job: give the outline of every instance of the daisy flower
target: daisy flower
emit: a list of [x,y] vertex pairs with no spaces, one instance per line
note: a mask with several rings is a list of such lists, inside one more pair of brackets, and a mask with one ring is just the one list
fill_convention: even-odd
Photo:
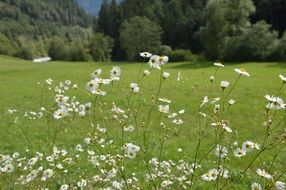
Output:
[[234,105],[236,102],[236,101],[232,99],[228,101],[229,106],[230,105]]
[[225,67],[223,64],[219,62],[216,62],[215,61],[214,66],[221,67]]
[[157,55],[152,55],[150,58],[149,62],[148,62],[151,68],[155,68],[161,70],[160,64],[161,65],[159,61],[160,57]]
[[245,156],[246,156],[246,152],[242,149],[238,148],[235,150],[234,151],[234,156],[239,158]]
[[279,76],[280,78],[283,82],[284,83],[286,83],[286,77],[284,77],[281,73]]
[[171,103],[171,100],[169,100],[166,98],[159,98],[159,101],[166,103]]
[[119,81],[120,79],[121,71],[120,67],[116,66],[114,66],[110,72],[111,80],[115,80]]
[[204,174],[201,176],[202,180],[207,181],[215,181],[216,180],[218,175],[219,175],[219,171],[216,169],[212,169],[210,170],[205,174]]
[[228,87],[230,83],[227,81],[221,81],[221,84],[220,85],[223,90],[227,88]]
[[285,190],[286,187],[284,182],[280,181],[276,181],[275,184],[275,189],[278,190]]
[[215,150],[215,155],[218,157],[225,158],[227,156],[228,152],[227,148],[225,147],[223,147],[219,145],[218,144]]
[[259,168],[256,170],[256,172],[257,174],[267,179],[271,179],[273,177],[271,175],[266,172],[266,171]]
[[140,55],[141,57],[148,58],[152,56],[152,54],[148,52],[141,52]]
[[262,188],[260,184],[256,183],[252,183],[251,186],[251,190],[262,190]]
[[250,75],[247,71],[241,68],[239,69],[234,69],[235,72],[241,75],[243,75],[249,77]]
[[162,113],[169,113],[169,105],[159,105],[159,111]]
[[149,76],[150,75],[150,71],[148,70],[144,70],[143,73],[144,76]]
[[98,68],[100,69],[95,70],[92,74],[92,78],[96,78],[100,76],[102,72],[102,69]]
[[168,56],[160,56],[159,59],[159,63],[162,65],[166,64],[169,60]]
[[68,115],[68,110],[64,107],[61,108],[57,110],[53,113],[53,117],[58,120],[59,119],[60,119]]
[[169,78],[170,74],[171,73],[165,72],[162,74],[163,79],[165,79]]

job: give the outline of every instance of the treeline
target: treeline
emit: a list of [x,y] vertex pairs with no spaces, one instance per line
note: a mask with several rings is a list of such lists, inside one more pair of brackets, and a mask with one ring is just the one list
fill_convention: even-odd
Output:
[[114,39],[115,45],[113,51],[113,58],[118,59],[128,59],[132,60],[136,59],[137,52],[142,51],[150,51],[158,53],[169,53],[175,60],[183,60],[192,57],[189,50],[194,53],[212,60],[241,61],[258,60],[286,60],[286,33],[284,32],[286,28],[286,23],[284,19],[286,15],[286,2],[282,0],[266,0],[262,1],[258,0],[233,0],[229,1],[225,0],[124,0],[117,4],[115,0],[110,1],[105,0],[102,5],[97,22],[97,30],[110,36]]
[[48,1],[40,0],[0,0],[0,54],[6,54],[27,59],[49,55],[55,60],[69,60],[73,61],[90,60],[101,61],[112,60],[138,60],[138,52],[147,51],[159,54],[168,54],[173,61],[186,61],[200,58],[205,59],[229,61],[235,61],[286,60],[286,23],[284,19],[286,15],[286,2],[282,0],[230,0],[120,0],[104,0],[99,13],[97,17],[87,16],[74,0],[52,0]]

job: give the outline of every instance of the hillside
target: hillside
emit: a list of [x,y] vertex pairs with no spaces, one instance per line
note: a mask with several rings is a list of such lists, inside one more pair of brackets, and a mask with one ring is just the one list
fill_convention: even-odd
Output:
[[81,28],[87,27],[88,23],[88,17],[85,13],[77,4],[74,0],[51,0],[47,1],[43,0],[0,0],[0,32],[9,38],[22,35],[26,37],[33,38],[41,36],[49,36],[58,35],[62,36],[64,35],[76,33],[75,31],[81,30]]

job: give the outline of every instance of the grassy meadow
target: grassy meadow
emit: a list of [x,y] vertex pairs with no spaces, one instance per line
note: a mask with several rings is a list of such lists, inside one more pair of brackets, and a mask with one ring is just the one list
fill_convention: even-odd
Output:
[[[119,66],[122,71],[122,77],[111,85],[105,88],[107,92],[106,96],[101,97],[99,101],[102,105],[98,105],[99,110],[95,120],[102,126],[106,125],[103,117],[111,117],[109,112],[113,102],[122,109],[127,110],[128,106],[127,95],[129,91],[130,83],[135,82],[142,63],[104,63],[82,62],[64,62],[34,63],[13,58],[0,56],[0,99],[1,103],[0,110],[0,154],[10,154],[14,152],[33,155],[37,151],[48,153],[50,144],[51,130],[46,127],[48,122],[44,119],[29,120],[23,116],[26,111],[39,111],[42,94],[42,88],[47,78],[52,78],[54,85],[61,81],[70,80],[78,85],[79,89],[85,90],[86,83],[90,80],[91,73],[96,69],[101,68],[104,76],[108,77],[110,69],[115,65]],[[168,123],[168,118],[154,111],[148,131],[152,151],[149,156],[154,155],[158,156],[160,148],[159,143],[160,139],[153,136],[161,132],[160,121],[167,123],[171,130],[168,134],[168,140],[164,145],[164,150],[161,158],[178,160],[184,158],[192,163],[194,159],[200,128],[197,124],[197,114],[202,97],[210,92],[210,84],[209,77],[214,74],[216,69],[211,62],[199,62],[175,63],[169,62],[162,68],[171,75],[164,83],[159,97],[171,100],[170,107],[171,112],[177,112],[182,109],[186,110],[182,117],[184,124],[176,126]],[[265,131],[263,124],[265,120],[265,107],[268,101],[263,97],[267,94],[275,95],[282,83],[278,75],[285,74],[286,64],[282,63],[237,63],[225,64],[225,68],[219,69],[214,84],[213,92],[210,99],[221,96],[220,81],[225,80],[230,82],[230,89],[239,75],[234,72],[234,68],[243,68],[249,72],[251,76],[241,78],[229,98],[236,101],[226,115],[221,115],[221,117],[227,118],[233,131],[239,131],[230,140],[236,141],[240,144],[247,140],[253,141],[262,144]],[[70,149],[83,141],[84,138],[90,135],[90,125],[87,119],[76,119],[64,125],[64,130],[58,134],[55,145],[62,148]],[[140,123],[146,119],[146,113],[152,97],[156,95],[159,83],[160,71],[152,70],[151,74],[140,83],[140,92],[137,96],[134,105],[138,110]],[[209,169],[216,166],[214,153],[212,151],[205,160],[201,163],[202,167],[195,178],[194,183],[194,189],[215,189],[215,182],[205,182],[200,180],[200,176]],[[280,147],[278,147],[257,159],[247,175],[255,181],[261,181],[260,177],[254,171],[269,164]],[[215,142],[215,131],[208,122],[203,123],[207,125],[198,158],[201,159]],[[244,158],[233,158],[226,164],[231,166],[229,170],[231,174],[236,174],[250,162],[255,153],[251,153]],[[22,186],[14,184],[18,176],[12,174],[0,174],[0,189],[26,189]],[[283,172],[286,168],[285,164],[286,156],[285,147],[279,155],[271,172],[272,174],[278,169]],[[54,94],[53,90],[44,89],[43,107],[48,108],[53,104]],[[116,144],[121,144],[121,129],[116,129],[108,135],[113,138]],[[233,188],[236,189],[249,189],[252,181],[243,180]],[[83,102],[92,101],[91,97],[78,90],[76,97]],[[144,166],[137,164],[136,160],[127,164],[130,169],[143,170]],[[77,171],[91,166],[84,163],[79,167],[75,169],[71,176],[79,175]],[[56,189],[63,183],[69,183],[65,181],[57,181],[59,182],[47,185],[51,189]],[[213,111],[213,107],[209,106],[200,110],[205,113]],[[138,140],[135,135],[131,135],[125,138],[132,142]],[[285,86],[281,91],[279,96],[286,99]],[[180,71],[183,77],[182,81],[177,81],[177,76]],[[85,175],[91,176],[95,169],[91,168]],[[8,113],[9,108],[18,110],[13,114]],[[28,186],[27,189],[37,189],[39,186]],[[149,69],[147,63],[143,69]],[[141,189],[153,189],[146,186]],[[276,117],[283,117],[279,112]],[[116,125],[116,120],[110,122]],[[180,147],[183,152],[177,152]],[[285,180],[285,174],[280,180]],[[30,151],[25,153],[26,148]],[[162,117],[159,122],[158,117]]]

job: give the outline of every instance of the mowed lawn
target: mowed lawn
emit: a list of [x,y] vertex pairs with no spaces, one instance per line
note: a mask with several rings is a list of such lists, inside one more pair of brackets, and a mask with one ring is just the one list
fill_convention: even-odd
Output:
[[[108,103],[107,109],[111,109],[111,103],[115,102],[119,107],[126,109],[127,105],[125,96],[128,91],[131,82],[135,82],[142,63],[113,63],[63,62],[35,63],[2,56],[0,60],[0,153],[22,152],[26,149],[33,151],[41,151],[46,144],[46,123],[42,121],[31,121],[23,119],[25,111],[39,111],[42,86],[46,78],[52,78],[56,83],[69,79],[83,89],[95,69],[102,68],[104,76],[108,77],[110,68],[115,65],[119,66],[122,70],[121,80],[112,86],[107,88],[107,95],[100,101]],[[243,68],[251,74],[250,78],[242,77],[229,98],[236,100],[236,104],[232,107],[228,114],[231,128],[238,131],[238,139],[239,144],[246,140],[262,143],[265,129],[263,126],[266,101],[264,97],[267,94],[275,95],[282,82],[279,78],[279,74],[286,74],[286,63],[254,63],[232,64],[225,63],[226,67],[219,70],[215,82],[212,99],[221,95],[220,80],[228,80],[231,87],[239,76],[234,72],[234,68]],[[170,63],[162,68],[171,74],[163,85],[160,97],[165,97],[172,100],[170,109],[174,111],[187,110],[183,117],[184,125],[178,127],[184,137],[177,141],[174,136],[167,145],[163,156],[178,158],[177,148],[183,148],[185,155],[193,159],[198,136],[198,127],[194,124],[196,119],[198,107],[203,96],[208,93],[210,84],[209,77],[214,74],[216,68],[209,62]],[[88,126],[86,122],[77,121],[71,124],[71,129],[59,136],[57,145],[64,147],[72,146],[82,142],[82,139],[88,134]],[[156,94],[159,82],[159,71],[152,71],[150,76],[142,81],[138,101],[145,102],[147,106],[152,96]],[[211,127],[202,145],[204,150],[208,150],[215,140],[211,140],[213,131]],[[284,150],[280,155],[276,168],[285,169],[286,154]],[[51,92],[47,92],[44,104],[52,104],[53,97]],[[264,159],[269,161],[272,156],[268,154],[257,160],[261,165]],[[84,102],[90,101],[89,97],[82,93],[78,97]],[[18,110],[15,115],[6,114],[9,108]],[[160,130],[154,121],[150,133]],[[286,86],[280,93],[280,97],[286,99]],[[177,78],[178,71],[185,77],[178,83]],[[242,162],[238,161],[232,163],[239,168],[247,159]],[[19,117],[20,126],[14,123],[15,116]],[[147,63],[144,68],[149,69]]]

